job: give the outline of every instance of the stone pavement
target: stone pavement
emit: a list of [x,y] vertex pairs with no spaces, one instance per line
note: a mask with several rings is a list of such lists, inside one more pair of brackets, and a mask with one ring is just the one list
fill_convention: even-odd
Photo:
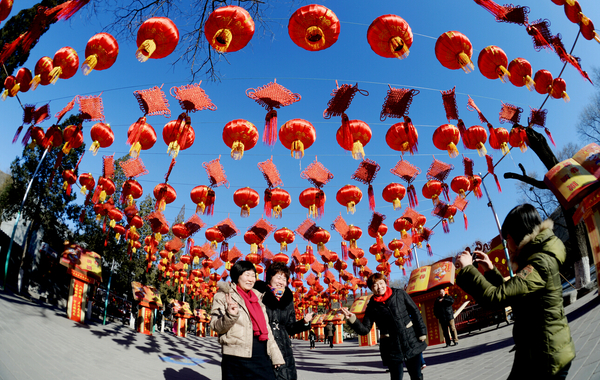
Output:
[[[55,379],[184,379],[189,380],[220,379],[220,346],[215,338],[199,338],[191,335],[186,338],[179,338],[170,333],[156,333],[152,336],[145,336],[116,321],[105,325],[95,322],[85,326],[68,320],[64,309],[24,299],[6,292],[0,292],[0,380]],[[445,348],[443,344],[430,347],[423,353],[428,367],[423,372],[425,379],[475,379],[479,380],[506,379],[513,361],[511,327],[504,324],[498,328],[492,327],[460,336],[459,346]],[[310,350],[308,341],[293,341],[299,380],[342,379],[390,379],[382,366],[377,347],[359,347],[356,338],[333,348],[318,342],[315,350]],[[569,380],[600,380],[600,298],[596,289],[566,308],[578,355],[569,373]]]

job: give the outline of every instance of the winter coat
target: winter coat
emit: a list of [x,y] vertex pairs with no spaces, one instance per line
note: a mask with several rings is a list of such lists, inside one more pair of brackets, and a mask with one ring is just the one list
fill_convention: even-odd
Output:
[[510,378],[518,378],[526,373],[534,373],[539,378],[557,373],[575,357],[575,348],[572,340],[568,323],[563,307],[562,290],[559,269],[566,259],[566,251],[564,245],[554,234],[552,230],[553,224],[552,220],[546,220],[535,228],[533,232],[525,237],[518,247],[517,265],[518,269],[515,276],[506,281],[497,269],[486,272],[484,277],[473,265],[462,268],[457,275],[457,284],[479,302],[483,304],[512,306],[515,321],[513,330],[516,352]]
[[293,380],[297,379],[297,374],[290,336],[310,329],[310,323],[306,325],[303,319],[296,321],[295,314],[293,294],[287,286],[280,300],[275,297],[265,282],[258,280],[253,288],[264,294],[262,301],[265,306],[269,324],[275,339],[285,361],[285,365],[276,370],[278,379],[284,379]]
[[328,337],[333,337],[335,334],[335,326],[331,323],[329,323],[325,326],[324,331],[324,335]]
[[454,298],[449,295],[445,295],[444,297],[438,297],[434,303],[434,311],[433,309],[434,314],[439,321],[443,323],[448,323],[449,321],[454,319],[454,315],[453,311],[452,306],[454,302]]
[[418,339],[421,337],[426,338],[427,331],[419,310],[409,295],[402,289],[391,288],[393,293],[385,302],[378,302],[371,298],[367,306],[362,323],[353,315],[348,319],[352,327],[359,335],[367,335],[375,322],[380,332],[380,352],[384,365],[389,365],[393,362],[401,362],[418,355],[426,349],[427,343]]
[[[211,329],[219,334],[219,341],[222,347],[223,354],[247,358],[252,358],[253,330],[251,318],[248,310],[244,301],[237,291],[237,284],[231,284],[220,281],[218,292],[214,295],[210,325]],[[269,337],[267,343],[267,352],[273,365],[281,365],[285,363],[282,355],[275,341],[270,327],[268,327],[269,333]],[[239,309],[237,315],[231,315],[228,311],[226,297],[227,292],[231,295],[232,300],[238,303]],[[262,300],[260,304],[266,320],[269,320]],[[263,294],[253,289],[260,301],[262,298]]]

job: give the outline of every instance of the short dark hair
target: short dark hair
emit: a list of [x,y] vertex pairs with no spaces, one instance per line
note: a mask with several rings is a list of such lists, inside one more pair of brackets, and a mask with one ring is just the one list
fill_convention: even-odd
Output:
[[521,243],[525,236],[533,232],[534,228],[542,223],[542,220],[537,210],[533,205],[525,203],[526,204],[519,205],[513,208],[507,215],[502,225],[501,232],[504,239],[508,236],[511,236],[517,246]]
[[373,274],[367,279],[367,285],[370,290],[373,290],[373,285],[380,280],[384,280],[388,285],[387,277],[384,274],[377,272]]
[[237,261],[232,267],[230,271],[230,276],[233,283],[237,284],[238,282],[239,277],[245,272],[251,270],[255,272],[256,274],[256,269],[254,265],[254,264],[249,261]]
[[270,265],[266,271],[266,275],[265,279],[267,284],[270,284],[272,278],[279,273],[283,273],[286,277],[287,281],[289,281],[290,277],[290,270],[285,263],[279,262],[275,262]]

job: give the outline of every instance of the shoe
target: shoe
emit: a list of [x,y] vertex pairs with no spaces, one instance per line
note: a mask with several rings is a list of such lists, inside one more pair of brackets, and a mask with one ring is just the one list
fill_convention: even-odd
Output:
[[459,342],[455,341],[453,342],[453,346],[455,346],[459,344],[457,343]]
[[423,364],[421,368],[421,370],[423,370],[427,367],[426,364]]
[[444,348],[446,348],[450,346],[450,344],[446,344]]

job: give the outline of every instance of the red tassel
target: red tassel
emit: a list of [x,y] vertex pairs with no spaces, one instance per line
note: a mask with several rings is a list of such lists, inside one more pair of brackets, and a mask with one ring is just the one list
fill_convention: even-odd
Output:
[[13,138],[12,143],[14,144],[18,139],[21,132],[23,128],[23,125],[22,125],[20,126],[19,126]]
[[352,147],[353,145],[353,139],[349,124],[349,120],[348,116],[344,113],[343,112],[341,116],[342,118],[342,140],[344,144],[344,147]]
[[228,244],[225,240],[221,245],[221,255],[227,255],[229,250],[228,248]]
[[447,202],[451,201],[450,200],[449,195],[449,187],[446,183],[442,183],[442,193]]
[[214,205],[216,198],[216,197],[215,193],[213,189],[209,189],[207,196],[207,200],[206,201],[204,215],[208,215],[213,216],[214,212]]
[[409,144],[409,150],[411,154],[417,153],[418,151],[418,136],[416,130],[413,125],[411,120],[408,116],[404,116],[404,123],[405,134],[407,135]]
[[66,191],[66,195],[69,196],[71,195],[72,187],[71,185],[67,185]]
[[467,149],[467,146],[469,142],[467,131],[466,127],[462,119],[458,119],[458,127],[463,144],[464,148]]
[[404,267],[402,268],[403,276],[406,276],[406,269]]
[[545,128],[545,132],[546,134],[549,138],[553,145],[556,147],[556,145],[551,133],[548,128]]
[[481,6],[493,15],[494,15],[497,20],[504,19],[509,11],[504,7],[490,0],[475,0],[475,4],[476,3]]
[[71,17],[90,1],[88,0],[72,0],[57,6],[63,8],[58,12],[56,16],[58,20],[67,20]]
[[275,109],[271,109],[267,114],[265,118],[265,126],[263,134],[263,144],[270,146],[274,146],[277,140],[277,113]]
[[267,188],[264,193],[264,213],[265,213],[267,217],[271,218],[272,216],[272,207],[271,198],[272,194],[271,190]]
[[370,208],[371,211],[375,211],[375,203],[374,192],[373,188],[371,184],[369,184],[368,189],[369,208]]
[[341,242],[341,249],[342,257],[343,261],[347,261],[348,259],[348,250],[346,242]]
[[418,201],[415,187],[411,184],[408,188],[407,191],[409,200],[409,204],[411,208],[414,208],[418,206]]
[[496,174],[493,174],[493,176],[494,178],[499,192],[502,192],[501,186],[500,185],[499,180]]
[[91,199],[92,203],[94,204],[98,203],[100,195],[103,189],[102,190],[102,186],[98,185],[94,190],[94,193]]
[[466,215],[463,211],[463,216],[465,228],[466,231],[468,228],[468,220]]
[[27,130],[21,141],[22,145],[25,146],[27,145],[31,136],[31,131],[32,127],[30,125]]
[[83,209],[80,214],[79,219],[80,222],[83,223],[84,223],[85,215],[85,209]]
[[450,232],[449,229],[448,221],[445,219],[443,219],[442,222],[443,231],[444,233],[448,233]]
[[9,57],[13,55],[16,50],[18,46],[21,42],[25,34],[22,34],[10,43],[5,43],[1,51],[0,56],[0,64],[4,64]]
[[428,253],[429,256],[433,256],[433,253],[431,245],[428,242],[426,245]]

